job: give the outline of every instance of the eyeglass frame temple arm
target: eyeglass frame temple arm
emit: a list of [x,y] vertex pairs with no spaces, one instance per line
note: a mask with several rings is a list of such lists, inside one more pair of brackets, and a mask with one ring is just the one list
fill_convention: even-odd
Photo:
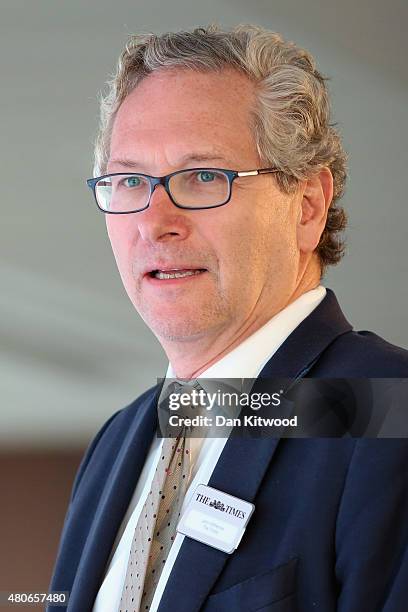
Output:
[[238,177],[254,176],[262,174],[279,172],[278,171],[280,170],[277,168],[264,168],[266,169],[262,169],[250,171],[238,171],[236,175]]

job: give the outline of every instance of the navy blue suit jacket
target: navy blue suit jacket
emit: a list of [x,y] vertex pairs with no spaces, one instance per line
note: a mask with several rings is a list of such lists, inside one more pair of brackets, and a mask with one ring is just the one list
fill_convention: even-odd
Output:
[[[209,482],[210,486],[254,503],[255,510],[238,549],[230,555],[185,537],[160,603],[159,612],[335,612],[407,612],[408,605],[408,441],[403,439],[357,439],[349,438],[286,439],[266,438],[251,439],[229,438]],[[92,608],[116,534],[132,496],[157,426],[156,405],[158,390],[155,386],[105,423],[88,448],[75,479],[50,589],[71,591],[68,612],[88,612]],[[328,290],[325,299],[293,332],[262,370],[261,377],[353,377],[408,377],[408,352],[388,343],[372,332],[355,332],[344,316],[333,292]]]

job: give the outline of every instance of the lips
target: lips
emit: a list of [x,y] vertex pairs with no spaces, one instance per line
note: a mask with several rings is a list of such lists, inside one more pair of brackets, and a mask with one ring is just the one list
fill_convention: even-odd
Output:
[[149,274],[150,277],[162,280],[166,280],[174,278],[183,278],[191,276],[194,276],[206,271],[206,269],[200,268],[196,269],[192,268],[184,268],[180,269],[152,270]]
[[162,272],[164,274],[172,274],[178,272],[197,272],[195,271],[203,272],[203,271],[207,273],[208,269],[198,263],[184,262],[166,262],[162,260],[160,261],[152,261],[151,263],[147,263],[142,270],[142,276],[146,276],[154,279],[158,272]]

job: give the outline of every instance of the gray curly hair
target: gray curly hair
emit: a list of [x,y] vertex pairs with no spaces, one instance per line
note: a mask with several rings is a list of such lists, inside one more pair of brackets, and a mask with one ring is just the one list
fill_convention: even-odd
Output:
[[283,39],[281,35],[253,25],[241,25],[226,31],[214,24],[207,27],[173,33],[135,35],[130,37],[120,57],[116,72],[109,82],[107,95],[101,97],[100,114],[100,127],[95,146],[95,175],[106,173],[113,123],[120,104],[142,79],[158,69],[181,68],[202,71],[218,71],[226,67],[231,67],[247,75],[256,86],[257,103],[252,113],[252,128],[261,163],[279,168],[276,178],[280,189],[285,193],[294,192],[299,182],[317,173],[324,167],[330,168],[334,182],[334,192],[325,227],[316,250],[319,258],[323,274],[327,266],[337,264],[344,254],[345,246],[342,234],[347,224],[347,217],[343,208],[337,204],[343,194],[346,178],[346,155],[339,135],[330,119],[330,103],[326,83],[328,79],[319,72],[311,53]]

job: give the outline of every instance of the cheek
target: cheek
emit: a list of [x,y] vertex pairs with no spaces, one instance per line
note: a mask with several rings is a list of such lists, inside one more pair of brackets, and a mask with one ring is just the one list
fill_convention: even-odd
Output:
[[212,236],[212,241],[219,260],[219,267],[221,284],[225,287],[229,286],[229,290],[235,289],[241,291],[244,284],[249,290],[259,271],[259,265],[260,259],[265,259],[265,254],[264,226],[253,216],[245,211],[239,219],[237,214],[218,225]]
[[126,262],[129,256],[129,252],[133,243],[135,232],[129,215],[116,216],[112,215],[107,215],[106,222],[107,232],[116,261],[121,266],[126,265]]
[[271,275],[276,277],[287,273],[293,259],[296,236],[286,210],[282,210],[279,206],[268,206],[260,204],[255,215],[254,211],[246,211],[240,223],[235,223],[230,229],[230,242],[232,246],[230,252],[231,274],[235,276],[245,276],[245,282],[251,282],[254,290],[259,289],[259,282],[262,286]]

